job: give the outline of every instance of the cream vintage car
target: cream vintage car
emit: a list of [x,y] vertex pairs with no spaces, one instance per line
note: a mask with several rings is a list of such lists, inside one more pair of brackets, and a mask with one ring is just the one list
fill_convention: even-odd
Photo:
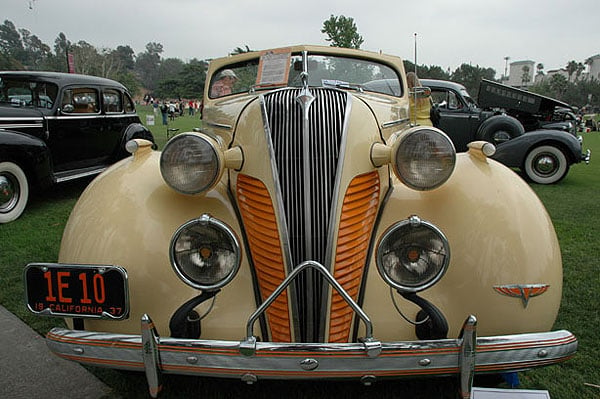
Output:
[[381,378],[457,375],[464,397],[468,397],[474,374],[510,372],[562,362],[575,354],[578,341],[568,330],[551,331],[560,305],[562,285],[561,254],[551,220],[538,198],[517,174],[489,158],[495,148],[487,142],[473,142],[466,153],[457,153],[448,137],[438,129],[411,125],[408,95],[420,95],[420,89],[409,92],[401,58],[363,51],[315,46],[297,46],[220,58],[211,62],[206,83],[202,129],[173,136],[162,152],[152,150],[151,143],[137,138],[127,144],[132,156],[112,166],[90,184],[78,201],[65,228],[58,263],[29,263],[25,273],[28,308],[38,314],[68,317],[68,328],[55,328],[47,334],[48,347],[59,356],[85,364],[146,372],[151,395],[158,395],[162,373],[236,378],[250,383],[264,379],[357,379],[367,385]]

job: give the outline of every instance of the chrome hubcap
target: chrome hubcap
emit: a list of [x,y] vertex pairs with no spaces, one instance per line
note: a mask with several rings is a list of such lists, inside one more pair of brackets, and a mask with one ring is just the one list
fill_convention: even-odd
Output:
[[493,140],[495,144],[500,144],[502,143],[510,140],[510,136],[507,132],[503,131],[499,131],[495,133],[494,132]]
[[0,213],[4,213],[8,212],[13,209],[18,201],[20,193],[18,183],[13,175],[9,174],[0,175]]
[[547,175],[551,174],[555,172],[557,168],[557,163],[555,158],[548,154],[543,154],[536,159],[535,166],[535,170],[540,174]]

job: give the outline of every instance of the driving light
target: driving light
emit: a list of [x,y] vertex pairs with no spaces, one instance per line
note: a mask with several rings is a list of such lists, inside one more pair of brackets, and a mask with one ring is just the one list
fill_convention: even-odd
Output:
[[445,183],[453,172],[456,160],[456,152],[454,146],[448,136],[438,129],[430,127],[417,126],[399,134],[397,139],[392,146],[392,166],[395,174],[407,186],[416,190],[431,190]]
[[416,292],[421,291],[433,285],[442,277],[446,270],[450,259],[450,251],[448,241],[440,230],[432,224],[422,220],[416,216],[412,216],[408,219],[398,222],[387,230],[382,237],[377,248],[376,261],[379,272],[384,280],[393,287],[403,292]]
[[219,180],[223,171],[223,165],[216,141],[206,135],[197,133],[181,133],[170,140],[161,154],[160,167],[162,177],[169,186],[180,193],[193,195],[203,193],[212,188]]
[[181,226],[175,233],[171,241],[170,250],[171,263],[179,277],[187,284],[195,288],[208,291],[220,288],[230,282],[236,274],[240,266],[241,254],[237,238],[228,226],[219,220],[205,214],[201,218],[192,220]]

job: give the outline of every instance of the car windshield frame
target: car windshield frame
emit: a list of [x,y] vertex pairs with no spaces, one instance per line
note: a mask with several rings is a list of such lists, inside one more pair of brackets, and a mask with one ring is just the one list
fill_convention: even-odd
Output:
[[[369,92],[400,97],[404,94],[404,89],[400,75],[394,68],[384,62],[372,59],[320,53],[311,53],[306,55],[307,59],[307,77],[308,87],[331,87],[341,89],[355,90],[359,92]],[[258,90],[266,90],[284,87],[303,87],[303,54],[295,53],[290,58],[287,84],[257,86],[257,79],[260,57],[242,62],[226,65],[213,73],[208,92],[208,98],[215,99],[245,93],[251,93]]]

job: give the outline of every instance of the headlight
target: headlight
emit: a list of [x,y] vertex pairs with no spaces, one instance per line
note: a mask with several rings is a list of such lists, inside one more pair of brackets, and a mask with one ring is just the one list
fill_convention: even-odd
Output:
[[229,227],[222,222],[207,215],[203,215],[200,219],[191,220],[180,227],[173,236],[170,247],[170,256],[172,265],[181,279],[190,286],[203,290],[212,290],[220,288],[230,282],[236,274],[240,265],[240,249],[237,239]]
[[418,126],[401,133],[392,146],[392,166],[395,174],[406,185],[417,190],[431,190],[443,184],[452,174],[456,160],[456,151],[450,139],[440,130],[435,128]]
[[387,283],[398,290],[406,292],[416,292],[421,291],[435,284],[444,274],[449,263],[450,253],[448,241],[440,230],[432,224],[421,220],[416,216],[411,216],[409,219],[399,222],[388,229],[384,234],[377,247],[376,261],[379,272]]
[[173,189],[184,194],[197,194],[206,192],[218,182],[223,170],[223,163],[219,155],[220,154],[215,141],[205,135],[193,133],[183,133],[170,140],[161,154],[160,169],[164,180]]

